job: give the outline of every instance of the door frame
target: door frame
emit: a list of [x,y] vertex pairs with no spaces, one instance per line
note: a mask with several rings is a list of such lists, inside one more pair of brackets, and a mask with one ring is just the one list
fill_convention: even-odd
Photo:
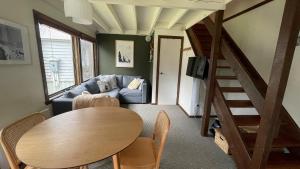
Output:
[[160,62],[160,53],[161,43],[161,39],[180,39],[181,41],[180,53],[179,62],[179,68],[177,84],[177,92],[176,101],[176,105],[178,105],[180,85],[180,81],[181,71],[182,63],[183,47],[184,37],[182,36],[174,36],[162,35],[158,35],[158,42],[157,59],[156,77],[156,95],[155,102],[156,106],[158,104],[158,100],[159,84],[159,80]]

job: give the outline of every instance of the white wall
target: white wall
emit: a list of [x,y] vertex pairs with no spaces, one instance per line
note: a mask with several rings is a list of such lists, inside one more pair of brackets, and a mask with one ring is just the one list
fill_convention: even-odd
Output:
[[[274,56],[281,23],[285,1],[286,0],[276,0],[254,10],[244,14],[240,16],[225,23],[225,28],[236,42],[241,49],[246,55],[250,61],[258,71],[265,81],[268,83],[272,64]],[[300,48],[299,45],[296,49],[290,75],[284,100],[283,104],[287,110],[298,124],[300,126],[300,114],[299,112],[300,108],[299,102],[300,96],[300,92],[299,88],[300,84]]]
[[151,103],[155,103],[156,95],[156,77],[157,65],[158,47],[158,36],[161,35],[178,36],[183,36],[184,31],[174,30],[169,30],[157,29],[159,30],[155,30],[154,37],[154,48],[153,61],[153,65],[152,82],[152,98]]
[[[193,78],[189,76],[186,76],[186,71],[189,57],[195,56],[195,55],[192,49],[191,50],[185,51],[183,51],[182,60],[181,70],[180,85],[180,90],[178,104],[190,115],[194,115],[191,111],[192,104],[191,99],[192,99],[193,83]],[[184,49],[187,48],[191,47],[191,45],[188,38],[186,33],[184,33]]]
[[[58,0],[53,0],[49,1],[43,0],[0,0],[0,18],[23,25],[28,29],[29,35],[29,43],[32,63],[28,65],[0,65],[0,128],[2,128],[8,124],[30,113],[40,111],[46,108],[43,89],[41,73],[39,62],[37,46],[34,26],[34,22],[32,10],[35,9],[55,19],[94,37],[96,31],[93,26],[87,27],[72,23],[71,20],[65,18],[62,9],[62,1]],[[7,168],[7,163],[2,160],[0,156],[0,168],[4,169]]]

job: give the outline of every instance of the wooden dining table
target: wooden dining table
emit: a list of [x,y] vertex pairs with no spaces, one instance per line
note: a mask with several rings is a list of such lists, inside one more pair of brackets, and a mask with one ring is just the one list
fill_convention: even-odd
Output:
[[16,153],[18,158],[24,163],[30,166],[40,168],[68,168],[87,165],[112,156],[116,159],[116,154],[134,142],[141,132],[143,127],[143,122],[140,116],[136,113],[128,109],[117,107],[94,107],[75,110],[58,115],[48,119],[32,128],[22,136],[16,146]]

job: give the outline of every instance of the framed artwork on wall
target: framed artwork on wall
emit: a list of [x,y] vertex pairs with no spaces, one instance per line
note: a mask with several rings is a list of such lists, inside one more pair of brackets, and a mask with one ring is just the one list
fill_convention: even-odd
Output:
[[134,66],[134,41],[120,40],[116,40],[115,45],[116,49],[115,50],[116,63],[116,67],[124,67],[133,68]]
[[23,26],[6,20],[0,19],[0,64],[30,64],[31,60],[29,48],[28,33],[27,29]]

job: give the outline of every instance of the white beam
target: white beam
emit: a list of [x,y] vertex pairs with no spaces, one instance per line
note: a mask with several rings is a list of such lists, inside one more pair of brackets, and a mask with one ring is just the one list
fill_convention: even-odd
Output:
[[113,20],[117,26],[121,33],[123,33],[123,27],[117,14],[113,8],[113,7],[112,5],[103,3],[104,7],[106,7],[112,17]]
[[94,22],[98,24],[101,28],[107,32],[111,32],[110,31],[109,25],[108,27],[107,25],[100,16],[97,15],[95,11],[94,10],[93,17]]
[[170,21],[167,27],[169,29],[173,27],[188,11],[188,9],[178,9],[178,11],[175,15]]
[[135,25],[134,29],[136,32],[137,35],[138,29],[138,24],[137,17],[136,6],[132,5],[130,7],[131,13],[132,11],[133,18],[132,18]]
[[160,15],[163,8],[159,7],[156,7],[156,8],[153,14],[153,18],[151,23],[150,26],[149,30],[149,34],[151,34],[153,30],[154,29],[158,19]]
[[203,19],[213,13],[215,11],[208,11],[202,10],[200,11],[199,11],[197,15],[193,15],[185,25],[186,29],[190,28],[191,27],[202,20]]
[[215,0],[207,1],[209,0],[204,1],[194,0],[195,1],[187,0],[88,0],[93,3],[96,2],[104,2],[110,4],[121,4],[126,5],[145,6],[155,7],[170,8],[174,8],[193,9],[214,10],[224,10],[226,7],[226,2],[228,2],[228,0]]

